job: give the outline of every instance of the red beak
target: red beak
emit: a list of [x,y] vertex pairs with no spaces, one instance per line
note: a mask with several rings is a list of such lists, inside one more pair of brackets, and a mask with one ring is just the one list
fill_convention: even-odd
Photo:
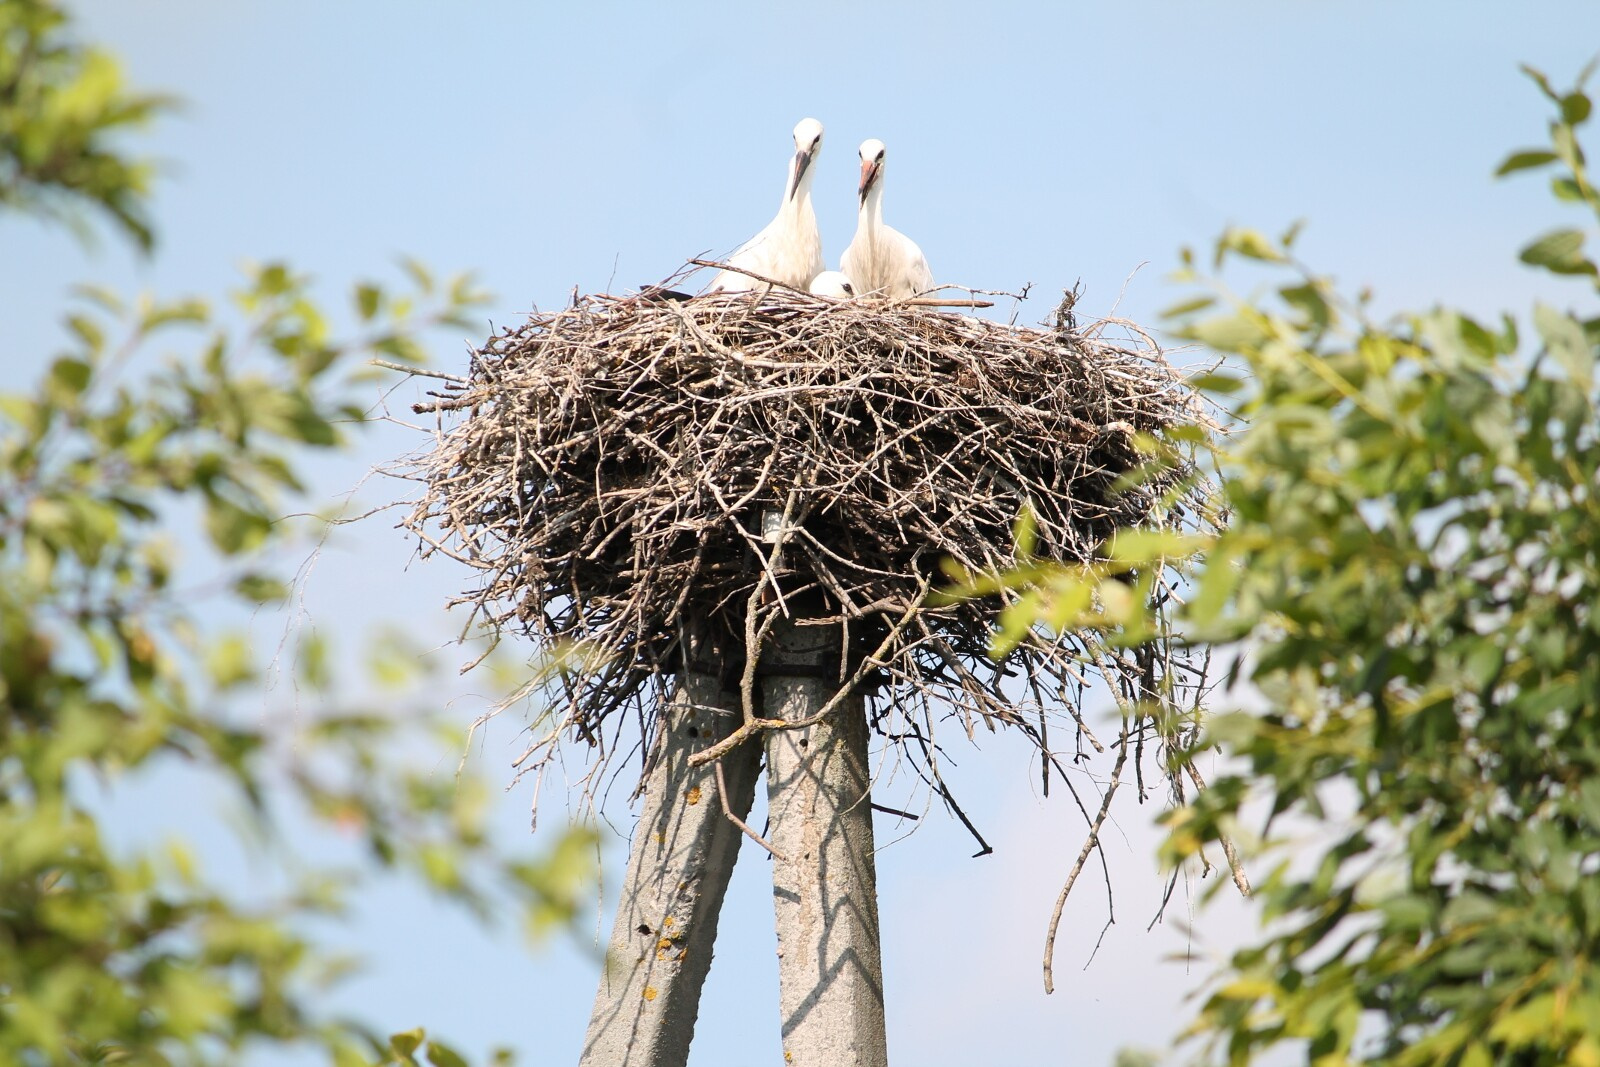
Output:
[[880,166],[876,161],[862,160],[858,193],[860,201],[864,201],[869,190],[878,177]]

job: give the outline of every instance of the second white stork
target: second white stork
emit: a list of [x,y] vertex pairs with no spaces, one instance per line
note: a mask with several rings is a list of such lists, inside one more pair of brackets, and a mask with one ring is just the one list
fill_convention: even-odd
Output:
[[911,239],[882,222],[883,175],[885,147],[878,139],[869,139],[860,145],[861,170],[858,191],[858,228],[852,241],[843,254],[841,268],[854,282],[859,295],[898,300],[915,296],[932,288],[934,284],[933,275],[919,246]]
[[[813,279],[825,269],[819,232],[811,199],[811,187],[815,175],[813,165],[822,143],[823,127],[816,119],[805,118],[794,129],[795,154],[790,162],[783,200],[775,217],[766,227],[731,256],[727,263],[805,292]],[[724,270],[713,281],[709,291],[745,291],[765,286],[761,281],[736,271]]]

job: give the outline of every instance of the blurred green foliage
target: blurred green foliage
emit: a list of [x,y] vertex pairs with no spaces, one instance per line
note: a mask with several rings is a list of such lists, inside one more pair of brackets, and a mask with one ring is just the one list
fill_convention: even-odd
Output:
[[[405,264],[410,284],[398,290],[364,281],[351,289],[352,337],[340,337],[302,275],[279,263],[254,268],[229,300],[128,301],[105,291],[81,289],[65,316],[67,342],[32,389],[0,393],[0,1064],[231,1064],[246,1050],[310,1044],[340,1064],[395,1062],[453,1067],[462,1057],[417,1030],[389,1037],[316,1011],[320,996],[352,966],[307,938],[308,918],[339,915],[377,869],[404,871],[485,919],[513,907],[539,932],[568,922],[577,911],[593,864],[594,836],[574,829],[542,859],[501,856],[488,838],[485,784],[452,772],[463,743],[458,732],[386,695],[382,711],[349,705],[336,688],[332,655],[313,637],[300,648],[295,712],[269,724],[259,712],[265,667],[247,638],[212,621],[286,599],[289,588],[274,566],[305,523],[283,517],[307,508],[303,467],[315,454],[344,448],[363,421],[364,357],[418,362],[429,329],[464,326],[482,297],[465,277],[440,285],[418,264]],[[0,209],[58,218],[95,205],[143,248],[153,239],[145,211],[149,165],[126,158],[113,135],[171,106],[165,99],[126,92],[109,57],[75,43],[61,8],[42,0],[0,0]],[[146,851],[107,838],[93,802],[125,783],[181,765],[208,771],[217,793],[238,796],[253,816],[239,841],[275,872],[247,906],[207,878],[199,858],[179,840]],[[277,834],[286,807],[364,842],[367,864],[320,870]],[[373,650],[374,679],[425,709],[415,650],[391,634]],[[230,697],[256,693],[254,715],[230,714]]]
[[1182,278],[1207,289],[1173,311],[1181,334],[1229,357],[1203,384],[1231,405],[1238,423],[1217,454],[1221,500],[1231,521],[1199,549],[1182,629],[1187,640],[1214,648],[1237,687],[1222,695],[1204,740],[1226,756],[1213,786],[1170,816],[1166,860],[1180,863],[1223,835],[1256,842],[1251,862],[1264,933],[1236,954],[1208,988],[1189,1033],[1205,1059],[1243,1065],[1272,1050],[1321,1065],[1600,1064],[1600,390],[1596,387],[1600,272],[1584,245],[1600,217],[1600,202],[1580,142],[1592,108],[1582,82],[1567,92],[1528,72],[1553,109],[1547,147],[1512,153],[1499,173],[1547,172],[1554,197],[1583,217],[1526,245],[1521,262],[1585,285],[1578,313],[1540,302],[1526,319],[1486,321],[1444,306],[1380,322],[1295,258],[1295,230],[1277,238],[1233,228],[1217,242],[1210,273],[1239,265],[1266,287],[1240,297],[1186,255]]
[[68,222],[84,235],[83,208],[96,208],[108,215],[147,252],[155,239],[145,205],[154,169],[149,161],[128,156],[117,142],[119,135],[139,129],[176,105],[171,97],[128,91],[114,57],[76,42],[70,37],[68,14],[53,0],[3,0],[0,4],[0,208],[25,210]]

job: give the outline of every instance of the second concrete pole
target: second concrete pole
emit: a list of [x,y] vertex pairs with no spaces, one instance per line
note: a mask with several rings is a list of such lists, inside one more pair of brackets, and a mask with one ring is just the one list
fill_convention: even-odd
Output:
[[[771,845],[778,854],[773,860],[773,895],[780,962],[780,1003],[785,1063],[800,1067],[888,1067],[865,707],[861,695],[851,694],[825,719],[809,727],[767,733],[766,750]],[[765,715],[794,722],[819,712],[836,693],[840,646],[838,629],[781,623],[775,630],[771,650],[762,657]]]

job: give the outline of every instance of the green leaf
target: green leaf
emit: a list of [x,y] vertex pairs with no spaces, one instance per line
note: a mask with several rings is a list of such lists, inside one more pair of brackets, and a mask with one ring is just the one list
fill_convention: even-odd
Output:
[[1267,339],[1267,333],[1255,315],[1247,312],[1239,312],[1234,314],[1213,316],[1185,328],[1184,333],[1218,351],[1244,354],[1253,351]]
[[1585,335],[1582,325],[1576,320],[1539,302],[1533,312],[1534,323],[1550,354],[1567,372],[1576,387],[1586,396],[1592,393],[1595,382],[1595,352]]
[[1333,313],[1322,287],[1313,281],[1305,284],[1280,288],[1279,294],[1286,304],[1304,314],[1312,327],[1319,329],[1326,328],[1332,321]]
[[96,305],[105,311],[113,315],[121,315],[125,309],[125,303],[113,292],[103,287],[87,284],[79,284],[72,287],[72,293]]
[[429,1041],[426,1052],[428,1062],[436,1067],[467,1067],[467,1062],[463,1057],[452,1049],[436,1041]]
[[1531,1043],[1541,1035],[1549,1033],[1555,1021],[1556,1013],[1556,998],[1554,993],[1544,993],[1529,1000],[1499,1019],[1489,1030],[1489,1037],[1494,1040],[1506,1042],[1516,1045]]
[[1425,930],[1432,919],[1436,910],[1431,901],[1409,894],[1389,898],[1382,901],[1380,906],[1386,921],[1404,930]]
[[1542,72],[1527,64],[1520,64],[1519,69],[1535,83],[1543,94],[1552,102],[1559,104],[1561,98],[1551,87],[1547,77]]
[[87,362],[67,357],[61,357],[54,361],[50,370],[48,386],[51,398],[57,404],[66,405],[78,398],[88,386],[92,376],[92,368]]
[[1589,118],[1592,110],[1592,105],[1589,97],[1580,91],[1575,91],[1562,98],[1560,105],[1563,121],[1570,125],[1575,126],[1582,124]]
[[390,1047],[397,1055],[408,1058],[412,1056],[425,1040],[425,1032],[423,1028],[418,1027],[411,1030],[395,1033],[390,1036]]
[[211,644],[207,650],[206,665],[213,684],[221,690],[243,684],[256,676],[248,642],[241,635],[229,635]]
[[370,347],[398,362],[420,365],[426,363],[426,352],[419,343],[412,337],[402,334],[390,334],[373,340]]
[[399,689],[410,683],[422,673],[424,660],[423,652],[397,630],[380,635],[368,651],[367,666],[374,682],[386,689]]
[[1113,538],[1106,554],[1109,558],[1123,563],[1136,564],[1152,563],[1164,559],[1179,559],[1191,556],[1208,542],[1205,538],[1170,530],[1150,529],[1128,529],[1118,531]]
[[373,319],[381,307],[383,294],[379,287],[369,284],[360,284],[356,290],[356,303],[361,319],[365,322]]
[[1553,127],[1551,134],[1552,146],[1559,159],[1575,172],[1581,173],[1583,166],[1583,156],[1572,127],[1561,124]]
[[236,580],[233,585],[234,592],[242,598],[258,603],[279,603],[288,599],[289,589],[285,583],[268,575],[256,573],[247,573]]
[[1201,391],[1226,395],[1238,392],[1244,388],[1247,380],[1239,375],[1213,372],[1200,375],[1190,380],[1190,386]]
[[287,292],[294,286],[294,280],[287,267],[281,263],[272,263],[258,269],[255,279],[255,287],[258,293],[269,296],[278,296]]
[[1586,197],[1582,188],[1575,180],[1569,177],[1559,177],[1552,179],[1551,188],[1552,194],[1559,200],[1576,203],[1585,201]]
[[1541,167],[1556,161],[1557,157],[1554,152],[1542,149],[1520,150],[1506,157],[1494,172],[1496,177],[1504,176],[1522,170]]
[[318,634],[310,633],[302,640],[298,648],[297,669],[302,682],[310,689],[320,691],[326,689],[330,682],[327,642]]
[[265,542],[271,531],[271,522],[267,517],[253,510],[243,508],[220,496],[213,496],[207,502],[205,525],[213,545],[223,553],[231,555],[255,549]]
[[1578,230],[1566,229],[1551,232],[1537,239],[1522,250],[1519,257],[1522,262],[1562,274],[1596,274],[1596,266],[1584,257],[1581,252],[1585,239],[1584,234]]
[[[1189,423],[1178,423],[1160,430],[1160,436],[1168,441],[1190,444],[1207,444],[1213,439],[1213,431],[1207,427]],[[1230,380],[1238,382],[1225,375],[1203,375],[1200,379],[1196,379],[1197,387],[1205,388],[1225,383]],[[1140,435],[1135,438],[1135,447],[1140,447],[1146,439],[1146,435]],[[1209,383],[1205,385],[1197,385],[1201,382]],[[1156,449],[1148,450],[1155,454]]]
[[1037,518],[1032,508],[1024,505],[1014,522],[1013,532],[1014,558],[1020,562],[1033,558],[1035,552],[1037,537]]
[[73,314],[67,317],[67,325],[91,355],[98,355],[104,350],[105,338],[104,333],[99,324],[87,315]]
[[401,256],[399,260],[401,266],[417,288],[424,294],[428,294],[433,291],[435,284],[432,274],[419,260],[409,256]]
[[198,299],[189,299],[155,307],[144,316],[141,322],[141,329],[147,332],[155,330],[167,325],[179,323],[197,324],[206,322],[210,315],[210,309],[205,301]]
[[1229,227],[1218,241],[1214,263],[1219,266],[1226,254],[1230,252],[1250,259],[1267,262],[1283,262],[1284,256],[1265,235],[1254,229],[1235,227]]
[[1194,312],[1207,309],[1215,305],[1217,298],[1207,295],[1201,295],[1172,305],[1158,313],[1159,317],[1163,319],[1173,319],[1188,315]]

